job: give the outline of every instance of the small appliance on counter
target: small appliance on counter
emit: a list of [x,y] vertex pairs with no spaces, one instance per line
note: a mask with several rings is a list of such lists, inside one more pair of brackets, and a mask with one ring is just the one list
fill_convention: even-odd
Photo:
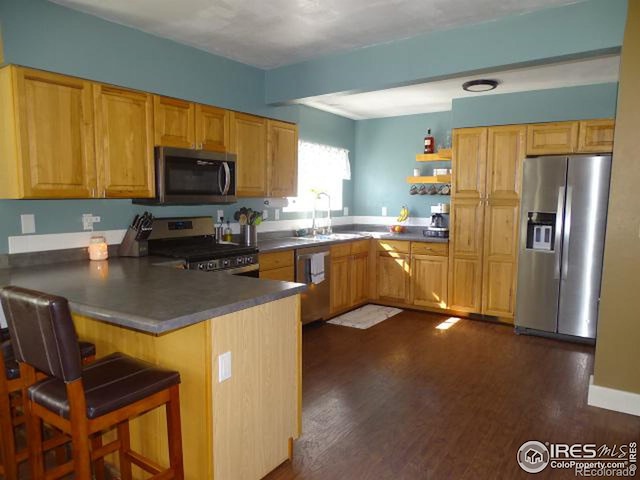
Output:
[[424,231],[423,229],[423,235],[428,238],[439,238],[444,239],[449,238],[449,221],[448,216],[450,209],[450,205],[445,203],[441,203],[431,207],[432,214],[430,223]]
[[123,240],[118,249],[118,255],[125,257],[140,257],[148,255],[148,245],[147,240],[151,234],[154,220],[153,215],[148,212],[144,212],[142,216],[136,215],[128,228]]

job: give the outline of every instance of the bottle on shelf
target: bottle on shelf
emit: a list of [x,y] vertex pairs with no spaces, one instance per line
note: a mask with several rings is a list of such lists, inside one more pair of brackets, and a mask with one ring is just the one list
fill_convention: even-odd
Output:
[[427,129],[427,134],[424,138],[424,153],[427,154],[431,154],[435,152],[435,141],[434,136],[431,135],[431,129]]
[[230,226],[230,222],[231,221],[227,220],[227,226],[224,231],[224,241],[229,242],[233,241],[232,240],[232,231]]

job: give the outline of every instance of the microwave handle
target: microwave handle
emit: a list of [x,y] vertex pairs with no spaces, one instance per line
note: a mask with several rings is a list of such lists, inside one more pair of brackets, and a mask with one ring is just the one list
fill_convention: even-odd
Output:
[[228,162],[223,162],[223,166],[225,173],[225,184],[223,189],[222,190],[222,195],[227,195],[228,192],[230,187],[231,181],[231,174]]

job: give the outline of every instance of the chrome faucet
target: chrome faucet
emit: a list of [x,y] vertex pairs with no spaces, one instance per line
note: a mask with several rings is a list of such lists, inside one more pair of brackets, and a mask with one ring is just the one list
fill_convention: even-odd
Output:
[[312,220],[312,235],[314,236],[318,234],[319,232],[316,221],[317,215],[316,201],[323,196],[327,196],[326,197],[328,201],[327,214],[327,224],[321,233],[328,234],[332,234],[331,217],[331,206],[330,204],[331,200],[329,195],[325,192],[318,192],[314,198]]

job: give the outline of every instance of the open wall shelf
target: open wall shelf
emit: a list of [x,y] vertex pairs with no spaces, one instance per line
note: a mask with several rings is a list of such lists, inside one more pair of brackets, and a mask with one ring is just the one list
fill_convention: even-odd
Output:
[[451,179],[452,179],[451,175],[438,175],[434,176],[413,176],[407,177],[407,183],[412,184],[432,184],[441,183],[446,184],[451,183]]
[[452,149],[440,149],[437,153],[429,154],[416,154],[416,162],[433,162],[450,161],[452,158]]

